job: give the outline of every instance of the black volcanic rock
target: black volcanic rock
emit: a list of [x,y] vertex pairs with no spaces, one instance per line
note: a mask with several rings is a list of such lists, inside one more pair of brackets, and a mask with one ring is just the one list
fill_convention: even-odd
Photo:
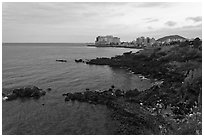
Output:
[[65,96],[65,101],[73,101],[77,100],[75,101],[85,102],[97,104],[106,104],[108,101],[113,100],[116,98],[116,94],[115,96],[114,91],[110,90],[106,90],[102,92],[99,92],[87,90],[84,92],[70,93],[66,93],[62,95]]
[[47,91],[51,91],[52,89],[51,88],[47,88]]
[[58,59],[55,61],[60,62],[67,62],[67,60],[62,59]]
[[77,63],[81,62],[85,62],[81,59],[75,59],[75,62]]
[[19,98],[32,98],[30,97],[36,98],[40,98],[40,97],[45,95],[46,93],[46,92],[39,88],[35,86],[28,86],[30,87],[19,88],[13,89],[11,93],[7,94],[4,94],[4,97],[8,97],[4,100],[9,100],[7,101],[13,100]]

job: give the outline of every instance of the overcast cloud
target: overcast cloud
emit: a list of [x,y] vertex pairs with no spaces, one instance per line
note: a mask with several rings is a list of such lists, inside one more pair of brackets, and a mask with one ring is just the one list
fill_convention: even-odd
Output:
[[170,27],[172,27],[176,25],[177,23],[173,21],[168,21],[164,24]]
[[196,17],[189,17],[185,19],[187,20],[191,20],[195,22],[201,22],[202,21],[202,17],[200,16]]
[[[202,33],[202,22],[201,3],[155,3],[150,3],[3,3],[2,18],[3,42],[94,42],[96,36],[101,35],[114,35],[119,37],[125,41],[130,41],[140,36],[148,36],[158,38],[163,35],[178,34],[188,38],[201,37]],[[162,30],[167,30],[167,32],[162,32]]]

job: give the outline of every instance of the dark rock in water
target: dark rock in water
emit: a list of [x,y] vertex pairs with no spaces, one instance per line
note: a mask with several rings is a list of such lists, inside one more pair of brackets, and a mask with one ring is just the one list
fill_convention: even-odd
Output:
[[65,98],[65,102],[68,101],[70,101],[70,98],[66,97]]
[[110,87],[113,89],[116,87],[113,85]]
[[75,62],[79,63],[80,62],[85,62],[81,59],[75,59]]
[[47,88],[47,91],[51,91],[52,89],[51,88]]
[[62,95],[67,97],[65,97],[65,101],[73,101],[77,100],[75,101],[86,102],[96,104],[105,104],[110,100],[114,100],[116,97],[113,91],[111,90],[106,91],[108,90],[106,90],[102,92],[91,91],[88,89],[87,88],[85,92],[73,93],[68,93]]
[[67,62],[67,60],[62,59],[58,59],[55,61],[60,62]]
[[128,52],[123,53],[123,55],[131,55],[132,53],[132,51]]
[[42,96],[46,95],[46,92],[44,91],[39,92],[41,93],[41,97]]
[[68,93],[63,93],[62,96],[68,96]]
[[5,95],[3,96],[8,98],[5,100],[10,100],[8,101],[13,100],[19,98],[28,98],[32,97],[34,98],[38,98],[45,95],[47,93],[41,89],[39,89],[39,88],[35,86],[30,86],[32,87],[19,88],[15,89],[14,88],[12,92],[6,95],[7,94],[3,94]]
[[5,97],[7,95],[4,93],[2,93],[2,97]]
[[124,96],[125,92],[119,89],[118,88],[115,92],[115,94],[117,97]]
[[14,93],[10,93],[12,94],[8,94],[7,96],[8,100],[7,98],[8,101],[17,99],[18,97],[18,95]]

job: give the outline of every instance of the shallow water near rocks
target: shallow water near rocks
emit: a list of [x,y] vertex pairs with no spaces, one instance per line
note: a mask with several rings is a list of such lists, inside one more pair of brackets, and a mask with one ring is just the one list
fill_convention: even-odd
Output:
[[[2,128],[3,134],[114,134],[114,131],[117,130],[117,121],[111,120],[110,115],[111,111],[107,109],[106,106],[75,102],[64,102],[63,93],[72,92],[79,92],[83,91],[87,88],[94,90],[101,89],[99,90],[108,89],[111,85],[115,85],[116,88],[120,88],[125,90],[137,88],[143,90],[151,86],[151,82],[147,79],[143,80],[136,75],[129,72],[128,70],[113,68],[106,66],[87,65],[83,63],[75,63],[74,59],[90,59],[98,57],[110,57],[130,51],[136,52],[138,49],[110,48],[100,48],[88,47],[83,44],[72,44],[3,44],[2,49],[2,77],[3,77],[2,81],[3,91],[19,87],[30,85],[34,85],[44,89],[50,88],[53,90],[50,91],[43,97],[38,100],[30,99],[20,99],[8,102],[2,101]],[[66,59],[68,62],[56,62],[56,59]]]

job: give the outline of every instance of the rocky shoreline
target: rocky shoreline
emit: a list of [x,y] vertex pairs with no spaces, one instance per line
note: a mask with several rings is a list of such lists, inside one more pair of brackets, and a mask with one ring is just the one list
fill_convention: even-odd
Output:
[[27,86],[29,87],[16,88],[11,91],[9,91],[11,92],[7,94],[3,92],[2,93],[3,100],[7,101],[11,101],[19,98],[30,98],[39,99],[40,97],[45,95],[46,93],[47,92],[35,86]]
[[[113,110],[112,118],[113,117],[114,119],[121,120],[122,119],[118,117],[121,116],[125,116],[127,119],[122,121],[126,123],[128,119],[132,118],[134,118],[134,122],[135,122],[139,125],[136,127],[141,129],[136,131],[138,132],[133,134],[145,134],[145,133],[141,131],[145,131],[144,129],[148,127],[156,127],[150,131],[153,133],[157,135],[159,131],[157,130],[159,123],[160,122],[154,121],[153,123],[147,120],[154,119],[155,119],[153,115],[140,104],[142,103],[134,103],[134,105],[132,105],[132,103],[124,101],[130,97],[138,96],[137,95],[141,93],[135,89],[136,90],[124,91],[119,89],[115,89],[115,87],[113,86],[107,90],[101,91],[90,91],[88,88],[85,92],[73,93],[66,93],[62,95],[65,96],[65,101],[73,101],[86,102],[88,103],[98,105],[96,104],[106,105],[109,109]],[[132,134],[131,132],[127,133],[127,131],[120,129],[118,129],[117,133],[114,134]],[[124,125],[119,125],[125,127],[126,125],[127,124],[122,124]],[[131,108],[134,107],[134,109]],[[145,123],[147,124],[142,124]]]
[[86,46],[92,47],[96,47],[101,48],[108,47],[119,48],[123,48],[136,49],[141,49],[143,48],[138,46],[132,45],[128,45],[130,46],[126,45],[127,46],[120,45],[96,45],[94,44],[90,45],[90,44]]
[[[146,134],[151,135],[191,135],[202,134],[202,58],[202,51],[199,46],[191,45],[187,42],[176,45],[172,45],[168,47],[155,47],[150,49],[146,49],[136,53],[129,52],[110,58],[99,58],[88,60],[76,59],[75,63],[85,63],[89,65],[109,65],[110,67],[123,68],[127,69],[135,74],[140,74],[141,79],[147,78],[156,80],[152,87],[143,91],[139,91],[136,89],[125,91],[117,88],[113,85],[109,89],[101,91],[100,90],[94,91],[87,89],[85,91],[72,93],[65,93],[63,94],[65,102],[70,101],[75,101],[84,102],[97,105],[97,104],[106,105],[112,112],[112,118],[118,120],[120,123],[118,131],[114,134],[135,135],[142,135]],[[3,100],[9,101],[21,98],[35,98],[37,99],[46,94],[47,92],[35,86],[12,89],[8,94],[2,92]],[[67,62],[63,60],[55,60],[61,62]],[[51,91],[50,87],[47,91]]]
[[151,88],[144,91],[138,91],[137,89],[126,91],[114,88],[113,86],[107,90],[101,91],[90,91],[88,88],[85,92],[70,93],[66,93],[62,95],[65,96],[65,102],[70,101],[75,101],[84,102],[97,105],[98,104],[105,105],[113,111],[112,118],[117,120],[122,123],[118,126],[122,127],[114,134],[137,134],[135,135],[144,134],[175,134],[179,133],[176,128],[172,126],[172,124],[177,125],[186,118],[186,116],[193,114],[193,107],[188,104],[178,103],[179,98],[172,99],[172,98],[164,95],[167,93],[161,93],[164,91],[157,91],[164,89],[166,83],[159,85],[155,85]]
[[[66,101],[70,100],[74,101],[75,100],[83,102],[98,104],[102,104],[114,110],[114,117],[121,121],[121,127],[119,134],[202,134],[202,124],[201,120],[202,102],[202,53],[201,46],[196,44],[200,43],[195,39],[194,45],[187,41],[175,45],[160,47],[156,47],[143,50],[137,53],[128,52],[111,58],[97,58],[86,61],[85,63],[91,65],[109,65],[110,67],[125,68],[131,71],[135,74],[140,74],[147,78],[160,80],[157,82],[149,89],[139,93],[137,89],[128,91],[123,91],[119,89],[110,88],[109,90],[106,90],[99,93],[95,91],[88,91],[77,93],[68,93],[65,98]],[[157,125],[149,125],[146,123],[150,123],[156,120]],[[132,113],[135,112],[144,112],[141,118],[139,113]],[[141,119],[143,119],[142,124],[137,125]],[[129,108],[135,107],[133,106],[138,106],[134,110]],[[131,116],[128,112],[132,112]],[[117,103],[119,101],[122,103]],[[151,115],[144,115],[149,114]]]

